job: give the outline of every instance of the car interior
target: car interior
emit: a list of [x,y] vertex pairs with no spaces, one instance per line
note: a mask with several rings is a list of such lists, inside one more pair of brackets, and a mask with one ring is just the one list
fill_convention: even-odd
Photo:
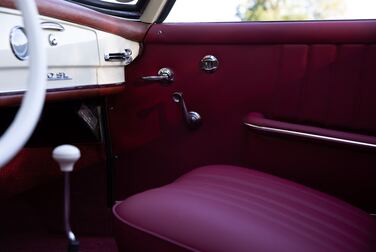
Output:
[[[157,251],[310,252],[376,252],[376,68],[376,19],[350,20],[261,22],[163,22],[175,4],[175,0],[105,0],[44,0],[26,1],[0,0],[0,129],[0,252],[47,251],[94,252]],[[27,100],[35,90],[38,103]],[[17,121],[19,131],[8,133]]]

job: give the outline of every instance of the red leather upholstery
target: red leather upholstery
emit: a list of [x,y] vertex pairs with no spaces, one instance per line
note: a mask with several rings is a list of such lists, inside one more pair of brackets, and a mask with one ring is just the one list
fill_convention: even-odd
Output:
[[[117,157],[114,161],[116,198],[120,199],[167,183],[201,165],[222,163],[250,167],[300,183],[335,196],[370,212],[376,212],[376,202],[373,196],[376,189],[376,156],[375,151],[296,138],[288,138],[247,130],[242,123],[245,115],[252,111],[260,112],[270,119],[371,136],[376,136],[376,64],[376,20],[362,21],[286,22],[259,22],[200,24],[161,24],[153,25],[146,36],[141,57],[126,68],[127,83],[125,91],[109,100],[109,120],[113,150]],[[180,107],[172,101],[171,94],[176,91],[183,92],[188,109],[198,112],[203,117],[203,123],[199,130],[193,132],[187,129],[182,116]],[[169,67],[175,72],[175,82],[168,86],[143,81],[142,77],[156,74],[161,67]],[[199,68],[200,59],[209,54],[216,56],[220,62],[220,66],[216,72],[208,74]]]
[[[197,168],[171,184],[135,195],[114,206],[113,211],[120,225],[135,228],[144,232],[187,249],[198,251],[284,251],[289,252],[300,251],[342,251],[374,251],[374,240],[376,232],[376,221],[366,213],[330,196],[283,179],[252,170],[233,166],[220,165]],[[121,248],[125,248],[124,243],[130,242],[125,234],[117,233],[118,242]]]

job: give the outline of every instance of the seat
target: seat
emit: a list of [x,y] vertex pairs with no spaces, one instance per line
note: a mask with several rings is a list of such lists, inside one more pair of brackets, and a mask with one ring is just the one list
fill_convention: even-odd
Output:
[[312,252],[342,251],[355,252],[375,251],[376,222],[372,216],[342,201],[317,191],[284,179],[246,168],[224,165],[214,165],[197,168],[168,185],[137,194],[115,205],[113,211],[115,218],[115,234],[120,251],[182,251],[186,250],[199,251],[221,251],[242,252],[246,251],[265,252]]

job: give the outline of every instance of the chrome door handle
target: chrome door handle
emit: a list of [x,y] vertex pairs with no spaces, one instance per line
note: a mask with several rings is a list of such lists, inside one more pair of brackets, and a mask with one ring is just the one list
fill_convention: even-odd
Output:
[[166,83],[173,82],[174,78],[174,73],[171,69],[167,68],[162,68],[158,71],[158,75],[156,76],[146,76],[142,77],[143,80],[148,81],[158,82],[162,82]]
[[40,23],[42,29],[47,30],[60,31],[64,31],[65,29],[62,25],[56,22],[46,21]]
[[129,49],[125,49],[124,52],[114,53],[106,53],[104,56],[104,60],[110,62],[124,62],[128,65],[129,64],[133,61],[132,55],[132,51]]
[[188,127],[192,129],[196,129],[200,126],[202,122],[202,118],[201,117],[197,112],[193,111],[188,111],[184,100],[183,97],[183,93],[179,92],[175,92],[172,97],[174,102],[180,104],[183,113],[184,119]]

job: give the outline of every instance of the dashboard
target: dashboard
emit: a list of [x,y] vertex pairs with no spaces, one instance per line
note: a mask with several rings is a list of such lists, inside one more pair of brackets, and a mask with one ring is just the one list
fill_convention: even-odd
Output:
[[[117,84],[121,84],[125,82],[125,74],[124,67],[129,64],[138,56],[140,49],[139,43],[134,41],[129,40],[117,35],[88,27],[49,17],[41,16],[40,20],[48,57],[47,86],[47,90],[64,90],[99,87]],[[0,7],[0,18],[2,22],[0,29],[0,95],[12,94],[26,90],[28,71],[28,58],[27,35],[23,28],[23,21],[19,11]]]

